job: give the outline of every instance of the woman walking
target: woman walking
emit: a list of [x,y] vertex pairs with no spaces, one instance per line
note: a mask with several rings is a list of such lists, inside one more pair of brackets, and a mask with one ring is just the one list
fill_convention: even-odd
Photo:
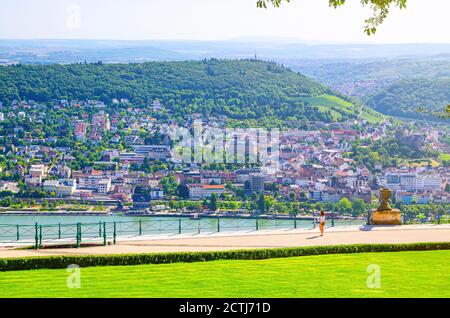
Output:
[[322,237],[324,233],[325,223],[325,212],[323,211],[321,211],[320,216],[321,214],[320,219],[320,223],[319,227],[320,229],[321,235]]

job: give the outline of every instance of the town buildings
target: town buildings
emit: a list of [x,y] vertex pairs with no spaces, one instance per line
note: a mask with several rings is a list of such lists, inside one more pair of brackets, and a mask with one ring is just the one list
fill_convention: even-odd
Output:
[[197,199],[208,198],[215,193],[218,197],[224,193],[225,193],[225,189],[224,185],[220,185],[198,184],[190,184],[189,186],[188,184],[189,194],[189,198],[193,199]]
[[[356,159],[351,154],[355,143],[366,149],[370,144],[393,136],[395,131],[388,123],[369,125],[356,129],[353,123],[311,123],[308,130],[290,129],[281,132],[279,138],[280,149],[277,169],[272,170],[263,164],[245,163],[222,164],[180,163],[174,161],[172,132],[180,128],[192,128],[194,119],[203,120],[204,127],[212,127],[220,131],[226,128],[226,117],[198,114],[176,119],[170,116],[170,107],[165,108],[157,98],[151,104],[135,105],[124,99],[119,98],[112,104],[122,108],[110,110],[108,105],[98,101],[64,100],[54,101],[50,109],[61,112],[68,107],[76,107],[79,113],[63,118],[52,118],[54,126],[59,128],[54,132],[42,131],[47,106],[34,102],[17,101],[6,108],[2,107],[3,118],[11,127],[3,138],[0,153],[6,163],[0,167],[6,183],[14,177],[19,185],[25,184],[28,189],[39,189],[56,196],[95,200],[99,198],[133,203],[133,207],[148,208],[154,200],[176,201],[179,194],[176,189],[167,194],[163,190],[163,183],[169,178],[174,178],[177,185],[187,186],[187,200],[201,200],[210,198],[212,194],[237,200],[246,195],[246,199],[256,197],[263,193],[279,200],[295,200],[312,203],[335,203],[344,198],[351,200],[362,199],[367,203],[376,202],[378,188],[387,187],[393,190],[393,201],[405,204],[449,203],[449,167],[432,161],[424,165],[402,163],[392,167],[388,166],[380,160],[374,160],[373,164]],[[418,151],[426,146],[438,153],[450,153],[450,148],[445,141],[446,134],[435,127],[424,126],[417,129],[398,134],[398,138]],[[234,146],[242,149],[247,156],[257,148],[246,139],[236,140]],[[26,132],[20,123],[24,120],[32,120],[32,129]],[[61,137],[66,127],[73,135]],[[89,159],[95,151],[95,160]],[[382,156],[379,152],[372,157]]]

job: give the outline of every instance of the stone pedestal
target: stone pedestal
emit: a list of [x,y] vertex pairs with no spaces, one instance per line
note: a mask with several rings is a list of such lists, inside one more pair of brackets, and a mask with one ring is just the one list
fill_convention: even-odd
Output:
[[370,223],[372,225],[401,225],[402,223],[400,210],[396,209],[382,210],[383,211],[377,210],[372,210],[372,211]]

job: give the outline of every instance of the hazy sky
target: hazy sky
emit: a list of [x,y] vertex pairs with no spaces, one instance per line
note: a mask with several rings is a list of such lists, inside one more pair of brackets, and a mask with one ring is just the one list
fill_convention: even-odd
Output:
[[450,43],[450,20],[448,16],[450,9],[450,0],[408,0],[408,8],[404,10],[395,9],[378,31],[377,36],[369,37],[363,34],[364,19],[370,16],[369,8],[362,8],[359,0],[347,0],[348,4],[336,10],[329,8],[327,0],[295,0],[279,9],[256,9],[256,0],[0,0],[0,38],[43,39],[57,38],[98,39],[121,39],[125,40],[148,39],[174,39],[219,40],[241,37],[281,37],[312,41],[355,42],[441,42]]

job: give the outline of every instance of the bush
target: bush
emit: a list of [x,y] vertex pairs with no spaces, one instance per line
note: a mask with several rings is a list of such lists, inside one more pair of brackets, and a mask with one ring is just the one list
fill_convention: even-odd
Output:
[[444,250],[450,250],[450,242],[444,242],[440,243],[423,243],[401,244],[366,244],[323,246],[284,248],[245,250],[223,251],[199,252],[160,253],[142,254],[99,255],[85,256],[81,255],[67,256],[34,257],[7,259],[0,259],[0,271],[6,271],[40,269],[52,269],[65,268],[72,264],[76,264],[81,267],[102,266],[119,266],[128,265],[161,264],[181,262],[201,262],[217,260],[256,260],[260,259],[294,257],[302,256],[332,254],[352,253],[388,252],[411,251]]

